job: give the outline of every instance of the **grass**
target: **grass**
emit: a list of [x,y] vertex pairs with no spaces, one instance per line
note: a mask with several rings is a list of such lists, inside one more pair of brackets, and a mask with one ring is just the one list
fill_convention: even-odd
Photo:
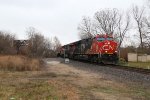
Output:
[[16,81],[19,83],[14,83],[10,84],[6,83],[5,84],[1,84],[0,89],[1,90],[0,93],[0,98],[6,99],[9,100],[10,98],[14,98],[16,100],[22,99],[25,100],[39,100],[44,99],[48,100],[46,99],[58,100],[59,98],[59,97],[56,92],[57,92],[55,87],[51,84],[50,84],[47,82],[40,81],[36,81],[20,82]]
[[[79,96],[81,100],[90,100],[95,98],[93,94],[91,93],[103,93],[108,95],[111,99],[111,96],[120,97],[126,97],[133,98],[136,100],[150,100],[150,95],[149,86],[148,88],[144,88],[140,86],[135,85],[129,86],[121,86],[109,84],[97,85],[92,85],[84,88],[74,85],[68,81],[64,79],[61,80],[60,78],[64,76],[63,75],[59,75],[55,73],[51,73],[51,72],[45,74],[45,72],[35,73],[31,71],[18,72],[0,71],[0,81],[1,79],[0,86],[0,100],[46,100],[79,100]],[[48,76],[48,79],[39,80],[37,79],[42,77],[43,79],[44,77],[47,78]]]
[[128,62],[126,65],[128,66],[140,68],[146,69],[150,69],[150,62]]
[[[129,84],[125,84],[113,82],[109,80],[99,79],[99,77],[96,78],[96,81],[91,81],[91,80],[96,77],[87,77],[85,76],[89,73],[85,74],[81,73],[81,76],[78,72],[79,77],[76,77],[70,74],[71,73],[66,71],[69,70],[62,66],[64,68],[60,69],[61,68],[57,66],[56,67],[52,66],[51,68],[49,65],[50,70],[28,71],[9,71],[10,69],[5,71],[1,70],[0,73],[0,100],[80,100],[93,100],[101,98],[102,96],[102,100],[104,95],[107,100],[108,95],[109,96],[109,100],[117,100],[116,99],[121,100],[123,99],[126,100],[124,97],[127,97],[127,100],[129,100],[128,98],[131,98],[135,100],[150,100],[150,88],[148,87],[143,87],[139,84],[134,84],[134,83],[130,85]],[[17,60],[17,64],[21,66],[18,61],[22,61],[22,62],[26,61],[26,60],[30,62],[29,64],[33,65],[33,66],[37,64],[31,64],[32,59],[21,56],[6,56],[7,60],[12,60],[12,58],[16,58]],[[79,85],[84,84],[86,83],[90,84],[86,86]],[[84,77],[87,81],[82,81],[83,79]],[[61,70],[67,72],[65,73],[61,72]],[[122,97],[122,99],[119,99],[116,97]],[[117,98],[115,99],[110,99],[113,97]],[[74,72],[74,69],[70,70]],[[99,96],[97,98],[97,92]],[[7,61],[3,59],[2,59],[2,60]],[[52,69],[55,68],[57,69]],[[79,82],[80,84],[77,83]]]
[[141,68],[146,69],[150,69],[150,62],[125,62],[127,63],[123,63],[119,65],[123,65],[131,67]]
[[105,86],[97,85],[99,86],[89,87],[88,90],[90,91],[102,93],[113,96],[119,96],[119,94],[121,98],[123,96],[132,98],[136,100],[150,100],[150,92],[149,88],[146,89],[143,87],[135,85],[137,86],[130,86],[119,88],[121,87],[111,86]]
[[28,71],[31,70],[29,71],[34,70],[39,70],[41,65],[41,64],[40,60],[26,57],[24,56],[0,56],[0,70],[3,70],[8,71],[6,70],[13,71]]
[[[0,71],[0,81],[1,79],[0,86],[0,100],[37,100],[78,100],[77,93],[76,95],[76,90],[72,87],[74,86],[69,85],[64,82],[54,79],[55,74],[54,73],[46,74],[43,76],[45,72],[41,72],[37,73],[36,71],[32,72],[34,71],[15,72],[11,72],[7,71],[6,72],[2,71]],[[45,79],[43,78],[49,76],[48,79]],[[41,77],[44,79],[41,79],[37,79]]]
[[120,65],[132,67],[141,68],[146,69],[150,69],[150,62],[127,62],[123,59],[121,58],[118,64]]

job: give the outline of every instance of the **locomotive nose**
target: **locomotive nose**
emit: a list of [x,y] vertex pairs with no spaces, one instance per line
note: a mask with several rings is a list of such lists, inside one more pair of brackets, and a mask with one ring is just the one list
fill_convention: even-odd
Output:
[[105,44],[108,45],[111,43],[108,41],[106,41]]
[[111,42],[109,41],[105,41],[102,47],[103,52],[107,53],[111,53],[113,49],[112,46]]
[[110,49],[110,45],[106,44],[104,45],[103,46],[103,50],[109,50]]
[[103,50],[109,50],[110,48],[110,42],[108,41],[106,42],[105,42],[103,46]]

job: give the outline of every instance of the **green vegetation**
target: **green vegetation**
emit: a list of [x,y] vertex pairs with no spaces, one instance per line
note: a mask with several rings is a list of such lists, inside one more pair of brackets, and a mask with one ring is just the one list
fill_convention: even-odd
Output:
[[120,65],[123,65],[131,67],[141,68],[146,69],[150,69],[150,62],[127,62],[123,64]]
[[146,69],[150,69],[150,62],[126,62],[125,59],[121,58],[120,59],[118,63],[118,65],[126,66],[131,67],[141,68]]

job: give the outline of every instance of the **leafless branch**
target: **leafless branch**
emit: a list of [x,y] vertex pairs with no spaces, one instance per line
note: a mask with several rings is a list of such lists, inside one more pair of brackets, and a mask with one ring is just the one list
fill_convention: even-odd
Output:
[[114,10],[102,10],[95,13],[95,20],[96,18],[98,25],[97,23],[98,27],[99,28],[101,28],[98,30],[103,30],[103,33],[108,33],[106,34],[113,33],[114,32],[118,25],[120,15],[119,17],[119,13],[117,9],[112,9]]
[[95,34],[92,21],[91,20],[89,17],[84,17],[82,20],[82,21],[79,25],[78,27],[79,33],[81,39],[86,38],[93,38],[91,37],[95,36]]
[[143,34],[142,36],[143,32],[143,27],[144,27],[143,23],[144,13],[143,15],[144,11],[144,7],[140,9],[138,6],[133,6],[132,10],[133,16],[134,19],[137,25],[138,32],[140,37],[140,42],[142,50],[143,48]]
[[131,23],[130,25],[131,21],[129,15],[129,13],[126,13],[125,17],[126,17],[124,20],[123,15],[120,14],[119,22],[118,26],[119,40],[119,46],[117,47],[121,48],[120,47],[127,32],[128,31],[129,31],[131,27]]

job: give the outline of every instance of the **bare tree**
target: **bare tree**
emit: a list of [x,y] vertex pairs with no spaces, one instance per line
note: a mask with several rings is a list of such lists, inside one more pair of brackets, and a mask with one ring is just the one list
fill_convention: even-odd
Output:
[[149,15],[150,11],[150,0],[147,0],[148,9],[147,10],[147,14],[148,16],[146,17],[145,17],[144,21],[146,25],[147,29],[146,43],[148,48],[150,49],[150,15]]
[[104,34],[102,33],[110,34],[114,32],[117,27],[120,20],[120,18],[119,20],[120,16],[119,13],[117,9],[109,10],[105,9],[107,10],[102,10],[95,13],[95,17],[94,15],[95,20],[93,21],[88,17],[84,17],[82,20],[81,24],[79,24],[78,28],[80,35],[80,37],[83,39],[84,38],[96,36],[96,34]]
[[[117,32],[115,32],[119,34],[116,34],[119,39],[119,43],[118,47],[119,49],[124,39],[126,34],[131,28],[131,22],[130,18],[129,13],[126,13],[125,16],[120,14],[120,16],[117,28]],[[125,18],[124,19],[124,17],[125,17]]]
[[27,32],[30,43],[29,46],[29,56],[36,57],[41,57],[45,56],[46,52],[48,51],[50,47],[48,46],[51,46],[48,40],[45,39],[43,35],[34,28],[32,27],[31,27],[27,29]]
[[119,11],[116,9],[111,10],[107,9],[106,10],[102,10],[95,13],[95,18],[97,23],[97,27],[102,33],[111,34],[109,33],[114,33],[114,32],[117,27],[120,20],[120,18]]
[[80,24],[78,28],[80,35],[81,39],[89,37],[92,37],[96,35],[97,34],[110,34],[114,33],[115,38],[119,39],[119,49],[127,32],[129,31],[130,27],[130,19],[129,14],[122,14],[116,9],[108,10],[110,9],[106,9],[104,10],[103,10],[96,12],[94,16],[94,20],[90,21],[92,20],[88,17],[84,17],[82,20],[82,23]]
[[144,7],[142,8],[137,7],[139,6],[133,6],[132,11],[134,20],[135,20],[137,27],[137,28],[139,35],[141,48],[143,49],[143,43],[144,29],[144,20],[143,22],[144,14]]
[[[145,49],[149,49],[150,51],[150,16],[146,17],[145,15],[144,20],[144,25],[145,29],[144,27],[145,30],[143,36],[143,45]],[[149,51],[149,53],[150,53],[150,52]]]
[[57,51],[56,51],[61,45],[60,41],[59,40],[56,36],[55,38],[54,36],[53,43],[51,38],[51,40],[44,37],[41,33],[42,32],[37,31],[35,28],[31,27],[26,30],[28,31],[26,31],[30,42],[29,47],[29,56],[34,57],[56,57],[57,53]]
[[95,33],[93,29],[93,24],[90,18],[88,17],[83,17],[82,21],[79,25],[78,27],[79,33],[79,35],[81,39],[87,38],[91,38],[96,35],[93,33]]
[[55,36],[53,39],[53,50],[56,51],[61,47],[61,44],[58,38],[58,37]]
[[0,54],[15,54],[15,49],[13,45],[13,41],[15,40],[15,35],[12,34],[12,33],[4,31],[0,31]]

